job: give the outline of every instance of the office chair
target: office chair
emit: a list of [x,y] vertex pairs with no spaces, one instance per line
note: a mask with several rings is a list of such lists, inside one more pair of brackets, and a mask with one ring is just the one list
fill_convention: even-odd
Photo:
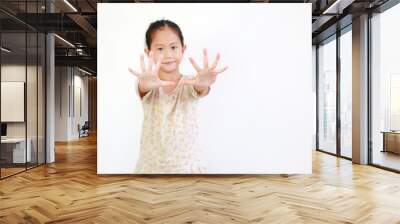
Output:
[[84,125],[81,128],[79,124],[78,123],[79,134],[79,138],[82,137],[86,137],[90,134],[88,133],[90,128],[89,121],[85,121]]

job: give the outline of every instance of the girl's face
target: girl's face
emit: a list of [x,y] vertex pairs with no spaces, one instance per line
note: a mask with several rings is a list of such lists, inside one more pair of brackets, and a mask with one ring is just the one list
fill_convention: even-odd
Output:
[[[166,73],[171,73],[177,71],[180,63],[183,57],[183,54],[185,50],[186,46],[182,46],[182,44],[178,36],[174,31],[167,27],[156,30],[152,38],[150,49],[153,52],[156,63],[162,57],[162,62],[160,70]],[[148,49],[144,49],[147,55],[150,53]]]

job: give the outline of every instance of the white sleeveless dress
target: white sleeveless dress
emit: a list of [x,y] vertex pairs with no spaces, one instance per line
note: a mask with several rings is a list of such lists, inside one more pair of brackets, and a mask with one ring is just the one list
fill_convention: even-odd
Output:
[[[199,95],[193,86],[183,85],[181,80],[190,78],[191,77],[182,76],[175,89],[169,93],[165,93],[162,87],[149,91],[146,95],[141,98],[144,114],[139,158],[135,169],[135,173],[144,174],[186,174],[203,173],[207,170],[201,160],[199,142],[199,137],[197,119],[197,106],[199,98],[209,93]],[[138,86],[138,82],[136,81],[135,89],[139,96]]]

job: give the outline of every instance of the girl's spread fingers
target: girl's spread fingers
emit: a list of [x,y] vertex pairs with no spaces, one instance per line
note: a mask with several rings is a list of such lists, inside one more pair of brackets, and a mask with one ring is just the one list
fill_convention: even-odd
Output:
[[223,72],[228,69],[228,66],[223,67],[225,68],[218,69],[214,71],[216,74],[222,73]]
[[198,65],[191,56],[189,59],[189,60],[194,68],[195,68],[195,69],[198,73],[201,69]]
[[153,53],[151,50],[148,55],[148,61],[147,70],[145,71],[150,72],[152,71],[152,69],[154,62],[153,57]]
[[162,60],[162,58],[160,57],[157,62],[156,64],[155,71],[157,74],[161,66]]
[[148,61],[148,66],[147,71],[150,72],[152,71],[152,69],[154,62],[152,58],[150,57]]
[[144,74],[145,70],[144,55],[142,54],[141,54],[140,59],[142,74],[143,72]]
[[128,71],[132,74],[138,77],[140,76],[140,73],[130,68],[128,68]]
[[216,58],[210,69],[212,70],[216,68],[218,64],[220,57],[219,53],[217,53]]
[[203,50],[203,65],[204,69],[207,69],[208,67],[208,57],[207,50],[205,47]]

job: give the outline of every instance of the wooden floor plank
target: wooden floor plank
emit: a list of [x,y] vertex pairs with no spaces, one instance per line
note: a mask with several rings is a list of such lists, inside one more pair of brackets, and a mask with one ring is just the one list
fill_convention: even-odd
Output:
[[96,136],[91,136],[77,141],[56,144],[56,163],[42,166],[0,181],[0,223],[213,223],[386,223],[400,223],[400,175],[373,167],[353,164],[347,160],[341,159],[319,152],[313,152],[313,175],[213,175],[154,176],[146,175],[96,175]]

